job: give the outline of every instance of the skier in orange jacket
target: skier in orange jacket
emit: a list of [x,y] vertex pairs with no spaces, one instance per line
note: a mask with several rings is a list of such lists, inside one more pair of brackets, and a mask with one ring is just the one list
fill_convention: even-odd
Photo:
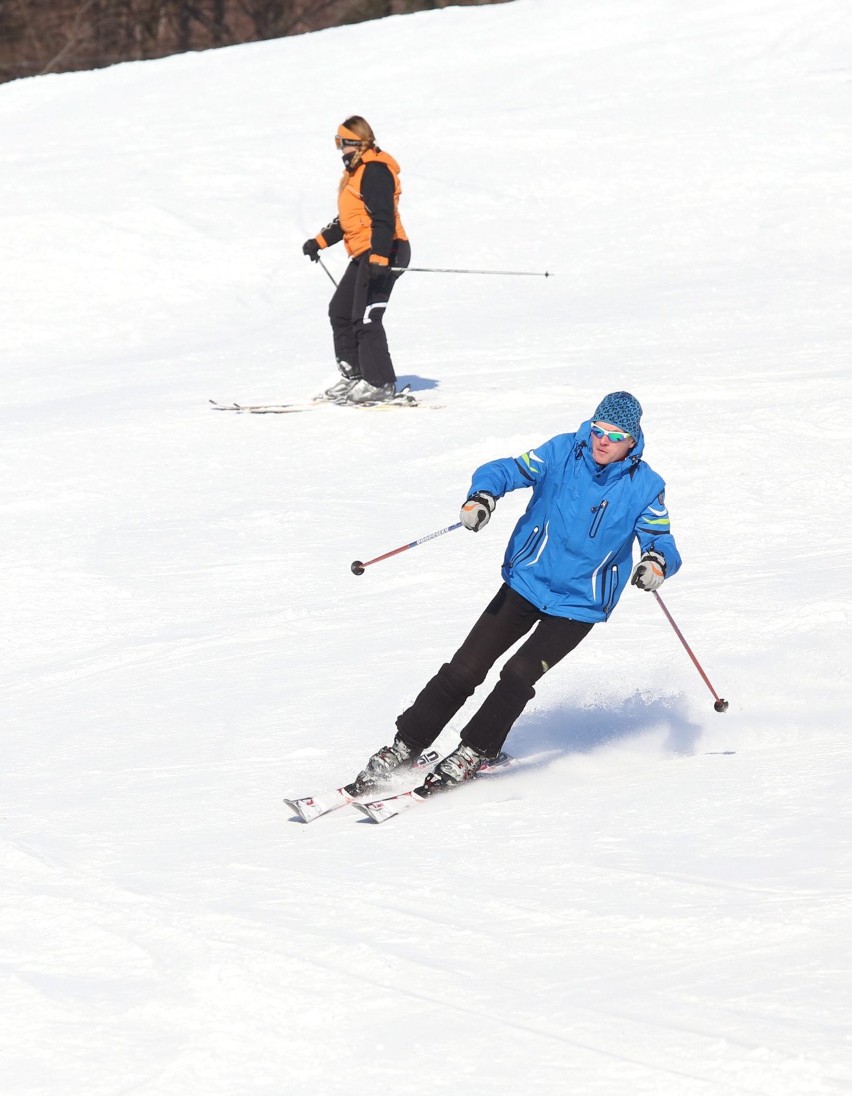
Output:
[[385,402],[394,399],[396,378],[388,347],[383,317],[395,282],[401,273],[392,269],[409,266],[411,249],[397,209],[400,195],[399,165],[391,155],[378,148],[372,128],[362,116],[351,116],[338,128],[334,143],[341,151],[345,170],[339,186],[337,217],[303,245],[302,252],[316,263],[321,250],[343,241],[351,260],[330,302],[329,311],[335,354],[341,379],[324,393],[329,398],[340,402],[363,403]]

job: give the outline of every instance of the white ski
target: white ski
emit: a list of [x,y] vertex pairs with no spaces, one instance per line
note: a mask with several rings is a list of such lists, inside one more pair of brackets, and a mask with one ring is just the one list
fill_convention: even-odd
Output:
[[[359,793],[354,783],[315,795],[297,798],[287,798],[283,800],[298,816],[302,821],[306,823],[350,804],[357,805],[355,800],[364,795],[375,795],[376,788]],[[432,767],[439,759],[440,755],[435,750],[429,750],[420,755],[414,765],[413,769]]]
[[[361,802],[353,802],[354,808],[375,823],[381,823],[427,801],[434,794],[442,795],[449,791],[471,782],[467,781],[438,792],[429,792],[426,785],[395,795],[373,801]],[[476,780],[515,766],[520,761],[502,751],[496,758],[484,762],[471,779]]]
[[388,410],[402,408],[411,408],[428,406],[433,408],[437,405],[422,405],[405,387],[391,400],[355,404],[344,401],[339,402],[316,396],[312,401],[269,403],[239,403],[235,401],[225,403],[210,399],[212,410],[249,414],[280,414],[299,413],[320,408],[337,407],[358,410]]
[[375,823],[380,823],[398,815],[419,804],[425,802],[428,796],[419,795],[416,789],[380,800],[376,800],[369,802],[353,802],[353,807]]
[[346,787],[342,787],[316,796],[310,796],[298,799],[284,799],[284,802],[296,812],[303,822],[307,823],[317,818],[354,802],[355,796],[346,791]]

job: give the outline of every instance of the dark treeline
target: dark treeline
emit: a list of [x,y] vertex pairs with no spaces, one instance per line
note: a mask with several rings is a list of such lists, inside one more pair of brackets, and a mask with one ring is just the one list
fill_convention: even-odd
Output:
[[299,34],[323,28],[437,8],[508,2],[504,0],[0,0],[0,82],[40,74],[99,68],[122,61],[156,58],[176,53]]

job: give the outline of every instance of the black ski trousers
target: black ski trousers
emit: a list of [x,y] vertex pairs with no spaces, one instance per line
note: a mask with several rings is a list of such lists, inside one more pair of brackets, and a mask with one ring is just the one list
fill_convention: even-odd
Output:
[[[335,356],[338,363],[344,363],[348,368],[345,372],[354,376],[360,376],[375,387],[395,382],[396,377],[389,350],[384,323],[384,316],[395,282],[402,275],[390,271],[380,278],[371,281],[369,267],[369,250],[350,261],[329,303],[329,317],[332,329]],[[390,266],[408,266],[411,250],[408,241],[395,241],[390,258]]]
[[534,627],[530,636],[504,664],[498,682],[462,731],[461,740],[490,758],[498,754],[511,728],[535,693],[534,684],[583,640],[592,629],[593,624],[545,614],[504,583],[452,659],[445,663],[419,694],[413,704],[398,717],[396,723],[398,735],[414,750],[421,751],[431,744],[483,681],[498,658]]

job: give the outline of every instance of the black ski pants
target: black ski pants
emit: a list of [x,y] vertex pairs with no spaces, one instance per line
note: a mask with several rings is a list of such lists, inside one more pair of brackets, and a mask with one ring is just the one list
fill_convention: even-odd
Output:
[[[395,282],[402,275],[389,271],[383,277],[373,280],[369,277],[369,251],[350,261],[328,306],[336,360],[348,367],[344,373],[362,377],[373,386],[381,386],[395,381],[396,377],[389,350],[384,323],[384,316]],[[395,241],[390,258],[390,266],[407,266],[410,261],[411,248],[407,241]]]
[[460,734],[462,741],[489,757],[497,756],[514,723],[535,693],[534,684],[587,636],[594,624],[545,614],[504,584],[490,603],[452,659],[445,663],[419,694],[412,705],[396,719],[398,735],[414,750],[421,751],[431,744],[483,681],[498,658],[534,627],[530,636],[504,664],[498,682]]

